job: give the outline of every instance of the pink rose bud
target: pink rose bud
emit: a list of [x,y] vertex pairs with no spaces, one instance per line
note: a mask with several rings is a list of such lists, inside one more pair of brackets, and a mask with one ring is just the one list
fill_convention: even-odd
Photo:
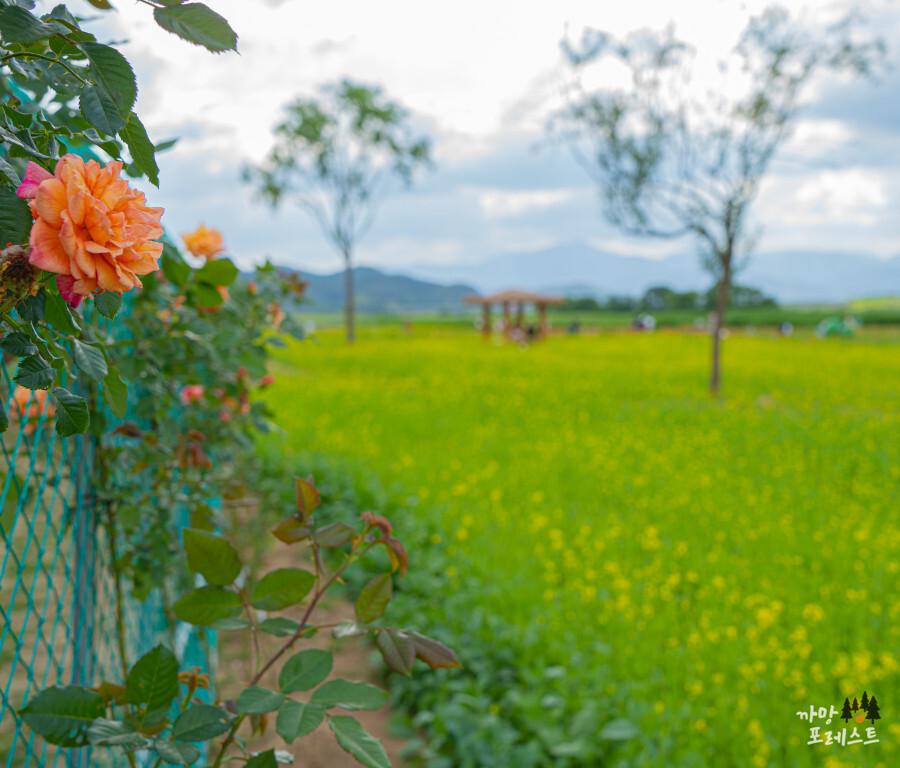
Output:
[[188,405],[202,398],[204,394],[204,387],[201,385],[187,385],[181,389],[179,396],[181,401],[184,405]]

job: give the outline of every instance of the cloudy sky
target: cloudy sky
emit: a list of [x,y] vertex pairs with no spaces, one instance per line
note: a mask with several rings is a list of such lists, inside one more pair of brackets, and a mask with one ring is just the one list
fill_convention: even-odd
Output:
[[[260,160],[271,147],[271,132],[285,104],[297,96],[313,96],[320,85],[344,76],[379,85],[411,110],[417,129],[433,141],[436,168],[409,191],[399,190],[384,202],[375,225],[358,245],[358,263],[400,270],[423,264],[477,264],[498,255],[533,251],[579,240],[618,254],[649,258],[690,250],[690,243],[628,240],[604,223],[590,179],[566,151],[545,141],[546,116],[559,105],[566,76],[559,45],[564,36],[576,41],[586,26],[623,34],[642,27],[661,29],[672,21],[678,36],[694,44],[709,62],[726,53],[751,15],[767,5],[755,0],[635,0],[617,4],[583,0],[524,3],[519,0],[457,0],[453,3],[424,4],[419,0],[348,0],[318,3],[307,0],[205,0],[238,31],[240,54],[211,55],[156,28],[147,6],[132,0],[113,0],[116,13],[99,13],[82,0],[71,2],[99,20],[91,26],[99,36],[128,42],[120,47],[136,69],[140,91],[136,109],[156,142],[180,136],[178,146],[160,157],[161,190],[147,190],[151,202],[166,207],[164,222],[174,234],[186,232],[201,222],[222,230],[232,256],[244,266],[268,256],[283,264],[327,272],[341,265],[331,246],[301,210],[286,208],[273,215],[240,180],[241,165]],[[760,252],[789,250],[858,252],[884,258],[900,254],[900,152],[900,43],[889,52],[893,68],[879,83],[832,81],[818,84],[793,136],[762,186],[754,214],[764,227]],[[900,8],[895,0],[869,0],[861,5],[887,40],[900,40]],[[786,4],[812,24],[828,22],[855,5],[844,0],[790,1]]]

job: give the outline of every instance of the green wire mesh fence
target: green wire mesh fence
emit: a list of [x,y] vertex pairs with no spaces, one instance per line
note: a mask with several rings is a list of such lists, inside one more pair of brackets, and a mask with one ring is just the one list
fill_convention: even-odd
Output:
[[[10,426],[0,438],[0,768],[116,766],[128,765],[124,757],[111,750],[69,749],[50,745],[34,735],[17,714],[30,698],[50,686],[72,684],[94,686],[105,680],[121,682],[121,660],[114,613],[116,598],[107,540],[99,525],[89,478],[95,443],[89,435],[63,439],[57,435],[48,392],[17,389],[6,361],[0,368],[0,403],[5,403]],[[210,636],[200,637],[186,626],[169,627],[159,594],[153,593],[142,603],[126,594],[123,604],[125,622],[125,654],[130,665],[161,641],[173,646],[183,665],[210,668]]]

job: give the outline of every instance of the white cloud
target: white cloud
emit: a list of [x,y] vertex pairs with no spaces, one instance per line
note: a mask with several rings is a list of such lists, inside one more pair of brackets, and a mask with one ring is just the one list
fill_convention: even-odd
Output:
[[761,200],[760,211],[764,221],[771,221],[774,226],[810,227],[839,224],[860,227],[871,226],[879,221],[888,203],[887,181],[881,172],[865,168],[849,168],[837,170],[827,170],[798,177],[770,177],[761,185],[760,196]]
[[900,235],[891,203],[900,193],[900,179],[889,177],[886,172],[864,167],[853,167],[845,169],[826,170],[797,177],[771,176],[763,181],[754,218],[765,225],[762,245],[768,250],[847,250],[870,253],[882,257],[896,255],[900,250]]
[[797,191],[797,200],[810,211],[825,217],[833,222],[863,225],[870,225],[877,222],[881,211],[888,203],[885,180],[880,173],[867,169],[852,168],[840,170],[824,171],[802,185]]
[[499,253],[527,254],[545,250],[560,244],[561,240],[558,235],[551,231],[534,227],[524,227],[519,226],[491,228],[485,240],[485,247],[481,249],[481,260]]
[[462,242],[455,240],[418,240],[406,237],[394,237],[370,246],[363,243],[358,248],[358,263],[362,265],[397,267],[417,265],[425,263],[436,266],[470,261],[474,261],[469,253],[468,260]]
[[605,238],[588,238],[589,244],[596,249],[621,256],[628,257],[642,258],[652,260],[661,260],[685,250],[685,241],[681,239],[669,240],[616,237],[609,237]]
[[[179,126],[196,122],[226,130],[213,145],[200,138],[204,147],[257,159],[266,151],[282,105],[298,94],[312,95],[318,84],[345,75],[385,84],[386,90],[421,115],[433,117],[438,131],[481,135],[543,128],[541,103],[558,98],[557,79],[561,62],[558,44],[565,34],[575,41],[586,26],[603,27],[621,35],[640,27],[660,28],[675,16],[678,34],[701,46],[705,56],[724,52],[744,25],[748,12],[764,7],[763,0],[750,0],[742,5],[711,0],[674,6],[664,0],[635,0],[627,4],[597,6],[596,0],[571,0],[523,5],[517,0],[459,0],[451,5],[423,7],[418,0],[386,0],[377,4],[360,0],[312,4],[304,0],[286,0],[276,3],[257,0],[210,0],[210,6],[227,18],[238,33],[240,54],[212,55],[157,28],[145,4],[118,3],[116,12],[102,16],[114,26],[114,36],[131,40],[122,49],[137,67],[142,89],[140,113],[157,132],[176,133]],[[190,152],[196,143],[187,140],[178,151]],[[85,4],[85,10],[96,16],[96,10]]]
[[781,150],[782,156],[790,155],[806,159],[819,158],[831,158],[854,138],[854,134],[846,123],[836,120],[801,120],[796,123],[792,134]]
[[499,143],[495,137],[466,133],[458,131],[443,131],[433,149],[434,160],[439,164],[452,163],[484,157],[497,149]]
[[557,207],[569,202],[578,194],[579,190],[571,189],[537,189],[522,191],[494,190],[481,193],[478,199],[479,206],[488,218],[498,218],[517,217],[537,211]]

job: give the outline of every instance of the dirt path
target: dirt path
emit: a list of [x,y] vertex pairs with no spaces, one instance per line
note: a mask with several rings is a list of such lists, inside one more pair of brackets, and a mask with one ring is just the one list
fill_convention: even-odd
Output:
[[[248,747],[253,752],[273,748],[289,751],[294,756],[294,768],[358,768],[359,763],[337,745],[334,736],[326,721],[312,733],[295,741],[293,745],[286,745],[275,730],[275,718],[271,717],[266,734],[249,740]],[[362,638],[334,640],[329,630],[323,630],[310,639],[297,643],[296,651],[312,648],[331,650],[334,655],[334,667],[329,679],[341,678],[366,681],[384,689],[384,684],[373,672],[369,659],[372,647]],[[220,698],[236,698],[243,688],[243,682],[253,677],[253,652],[246,632],[221,632],[219,637],[220,677],[223,681]],[[404,763],[399,756],[405,742],[388,734],[388,723],[391,713],[387,705],[375,711],[350,712],[366,730],[382,742],[394,768],[403,768]],[[312,620],[315,625],[333,624],[354,617],[353,605],[327,598],[322,606],[313,613]],[[275,544],[266,556],[264,570],[297,565],[293,552],[283,545]],[[261,635],[263,657],[267,658],[285,642],[285,638]],[[274,690],[278,689],[276,671],[264,677],[259,685]],[[302,608],[296,607],[276,614],[301,619]],[[308,694],[296,693],[290,697],[307,701]]]

